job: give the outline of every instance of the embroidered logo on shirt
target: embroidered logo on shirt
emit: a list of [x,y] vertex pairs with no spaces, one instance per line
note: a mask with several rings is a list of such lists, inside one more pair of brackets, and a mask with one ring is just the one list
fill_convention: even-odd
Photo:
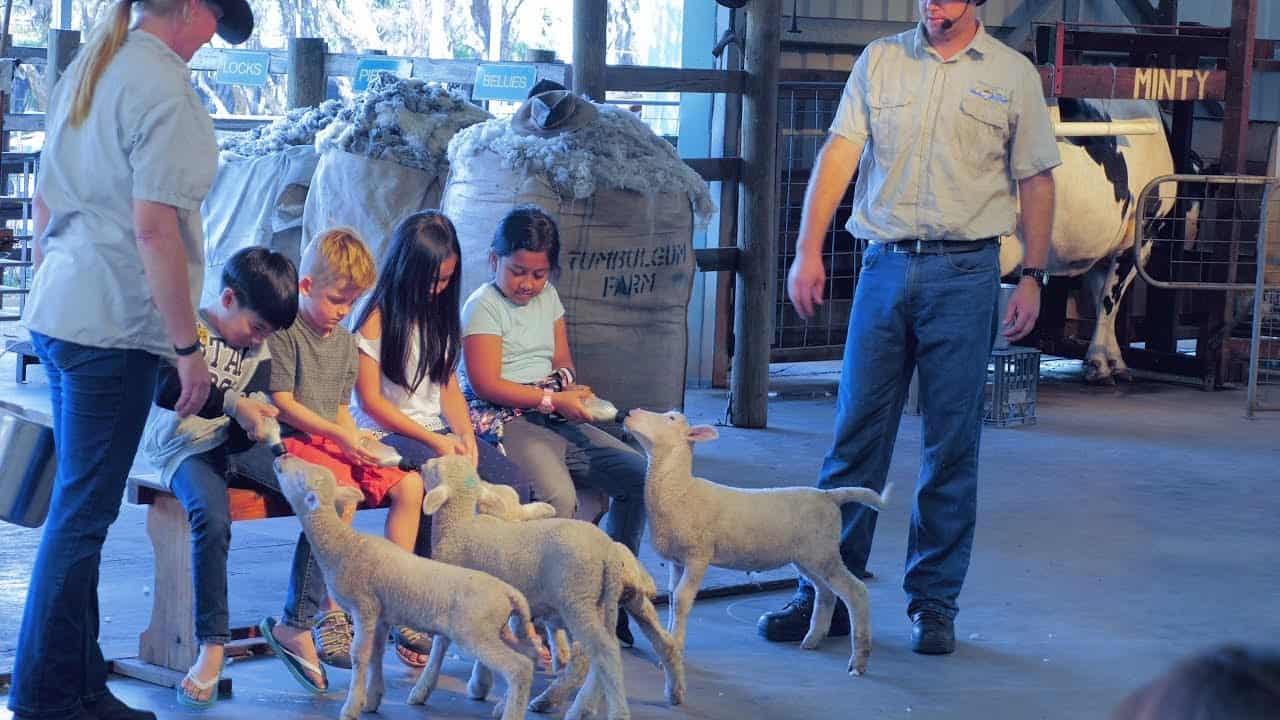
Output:
[[985,100],[992,102],[996,102],[1007,105],[1010,101],[1007,93],[1002,89],[981,83],[970,89],[970,94]]

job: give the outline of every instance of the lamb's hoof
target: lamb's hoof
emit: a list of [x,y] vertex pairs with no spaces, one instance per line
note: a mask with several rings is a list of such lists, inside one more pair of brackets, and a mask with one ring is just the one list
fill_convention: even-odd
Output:
[[1118,382],[1127,384],[1132,383],[1134,379],[1131,371],[1127,367],[1114,370],[1112,374],[1113,379]]
[[473,700],[482,701],[486,699],[488,694],[489,688],[486,686],[474,686],[470,683],[467,688],[468,692],[468,697]]
[[412,705],[424,705],[427,699],[428,692],[424,691],[420,691],[416,689],[411,690],[406,701],[407,704]]
[[368,693],[364,705],[363,712],[368,713],[377,712],[381,702],[383,694],[382,691]]
[[529,712],[544,714],[555,712],[557,704],[552,696],[550,696],[550,689],[529,701],[527,708]]
[[495,703],[492,713],[492,717],[499,720],[505,712],[506,702],[505,696],[504,698]]
[[801,648],[807,650],[814,650],[818,648],[825,637],[821,635],[809,634],[803,640],[801,644]]
[[859,677],[865,674],[869,660],[866,657],[860,658],[855,657],[850,659],[848,666],[848,671],[850,675],[857,676]]
[[665,688],[665,696],[671,706],[676,706],[681,705],[684,701],[686,689],[683,682],[675,687],[669,686]]
[[1091,361],[1086,364],[1085,380],[1087,384],[1092,385],[1105,387],[1114,386],[1117,382],[1108,364]]

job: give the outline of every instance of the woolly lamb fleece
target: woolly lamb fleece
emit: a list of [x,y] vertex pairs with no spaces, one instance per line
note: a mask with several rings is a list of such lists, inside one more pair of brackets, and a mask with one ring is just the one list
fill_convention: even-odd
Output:
[[448,168],[445,152],[449,141],[460,129],[492,118],[490,114],[468,101],[461,93],[414,79],[401,79],[389,73],[379,73],[371,82],[367,91],[355,97],[351,103],[343,108],[333,123],[315,137],[317,150],[322,153],[331,148],[362,156],[389,161],[436,175],[444,175]]
[[650,195],[666,192],[683,192],[688,195],[699,222],[704,224],[715,211],[706,182],[680,159],[674,147],[656,134],[631,111],[611,105],[597,105],[599,118],[587,126],[549,138],[520,134],[512,130],[508,119],[494,119],[462,129],[448,146],[448,161],[455,164],[488,150],[500,157],[504,167],[542,177],[565,199],[585,199],[600,190],[628,190]]
[[338,115],[343,105],[339,100],[328,100],[316,108],[302,108],[291,110],[285,115],[268,124],[257,127],[249,131],[228,136],[221,144],[222,150],[247,157],[259,157],[283,150],[287,147],[312,145],[318,132],[329,126]]

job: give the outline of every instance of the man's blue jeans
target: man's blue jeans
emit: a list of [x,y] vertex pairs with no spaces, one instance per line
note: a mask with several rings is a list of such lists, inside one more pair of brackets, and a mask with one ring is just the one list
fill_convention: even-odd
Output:
[[[865,254],[855,293],[841,371],[833,446],[823,462],[818,488],[861,486],[882,490],[885,484],[910,379],[917,368],[923,417],[921,464],[916,487],[903,586],[909,600],[908,613],[927,608],[953,619],[970,558],[976,519],[979,444],[983,418],[986,372],[998,322],[999,265],[997,245],[965,253],[903,254],[881,245],[871,245]],[[853,572],[866,568],[878,513],[857,503],[843,506],[842,558]]]
[[54,435],[58,465],[52,500],[31,578],[20,632],[9,709],[28,717],[55,720],[78,715],[84,703],[92,704],[106,695],[107,666],[98,643],[99,623],[98,586],[101,551],[109,527],[118,515],[126,482],[153,397],[159,358],[144,351],[93,348],[32,333],[34,347],[43,364],[51,392]]

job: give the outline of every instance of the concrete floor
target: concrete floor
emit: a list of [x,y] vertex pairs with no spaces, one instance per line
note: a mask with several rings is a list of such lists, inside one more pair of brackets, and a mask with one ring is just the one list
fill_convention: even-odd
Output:
[[[755,618],[785,602],[788,592],[759,593],[699,602],[695,607],[688,648],[689,698],[676,710],[662,703],[662,677],[644,643],[623,655],[633,718],[828,718],[834,715],[882,718],[1103,718],[1125,693],[1187,653],[1224,641],[1276,641],[1280,636],[1280,565],[1274,561],[1280,502],[1280,414],[1245,420],[1243,391],[1211,393],[1173,385],[1143,382],[1113,390],[1080,385],[1078,363],[1045,364],[1036,426],[984,433],[979,528],[958,624],[960,647],[952,657],[923,657],[910,653],[901,582],[911,495],[902,491],[881,521],[870,567],[880,576],[869,583],[875,646],[866,678],[847,677],[848,640],[828,639],[816,653],[765,643],[754,635]],[[698,447],[698,473],[743,486],[811,484],[829,440],[837,372],[831,365],[779,366],[774,375],[769,429],[756,432],[721,426],[722,440]],[[108,657],[129,655],[151,605],[145,585],[151,569],[141,510],[126,507],[107,544],[102,582],[103,642]],[[288,546],[297,527],[282,519],[238,526],[231,559],[232,622],[241,625],[278,610]],[[280,720],[336,716],[350,674],[331,670],[334,693],[323,699],[304,696],[273,657],[234,662],[228,670],[236,692],[205,717],[234,718],[271,713]],[[9,668],[37,532],[0,524],[0,673]],[[390,658],[383,718],[487,718],[491,705],[465,698],[466,666],[455,660],[445,668],[449,677],[425,710],[402,705],[412,677]],[[912,486],[918,462],[919,420],[905,416],[890,477],[901,490]],[[170,691],[120,679],[111,685],[120,696],[167,717],[183,717]],[[724,415],[723,392],[692,390],[687,399],[690,417],[712,423]],[[0,360],[0,395],[41,401],[41,388],[13,388],[11,359]],[[666,575],[647,549],[643,558],[663,586]],[[362,512],[361,527],[377,533],[381,518]],[[744,582],[742,574],[723,573],[718,584]]]

